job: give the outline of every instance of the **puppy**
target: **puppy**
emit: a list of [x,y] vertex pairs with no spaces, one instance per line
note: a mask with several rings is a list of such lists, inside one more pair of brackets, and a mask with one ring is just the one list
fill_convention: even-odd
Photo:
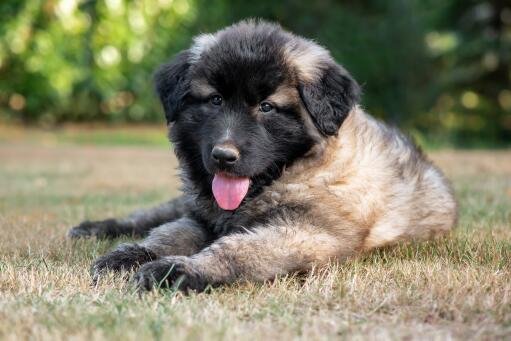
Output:
[[180,163],[184,195],[155,208],[135,213],[126,218],[84,223],[70,230],[70,236],[116,237],[120,235],[148,236],[140,242],[124,244],[96,260],[92,266],[92,274],[95,281],[106,271],[137,270],[134,279],[137,286],[148,290],[160,285],[195,291],[240,280],[265,281],[288,273],[305,271],[333,260],[341,261],[364,251],[401,241],[427,239],[449,231],[456,222],[457,206],[449,185],[443,175],[405,136],[371,117],[358,106],[360,89],[348,72],[334,61],[327,50],[313,42],[286,32],[277,25],[260,21],[244,21],[214,33],[197,36],[192,45],[156,72],[156,89],[162,102],[169,128],[169,135]]

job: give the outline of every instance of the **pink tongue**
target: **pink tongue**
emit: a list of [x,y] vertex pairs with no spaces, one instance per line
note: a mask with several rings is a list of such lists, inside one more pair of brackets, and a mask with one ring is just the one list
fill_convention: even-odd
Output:
[[237,209],[248,192],[249,184],[249,179],[244,177],[231,177],[224,174],[216,173],[212,183],[212,188],[215,199],[220,207],[225,210],[233,210]]

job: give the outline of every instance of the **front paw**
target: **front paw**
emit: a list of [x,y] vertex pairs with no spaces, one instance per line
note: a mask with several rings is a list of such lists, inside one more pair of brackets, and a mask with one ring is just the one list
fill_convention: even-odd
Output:
[[72,228],[68,231],[68,237],[73,238],[89,238],[93,236],[100,238],[115,238],[121,234],[121,227],[118,222],[114,219],[106,219],[108,220],[96,221],[85,221],[76,226]]
[[145,290],[151,290],[157,288],[170,288],[185,291],[193,290],[199,292],[204,291],[207,285],[207,283],[203,276],[195,268],[189,257],[185,257],[178,256],[174,257],[168,257],[144,264],[134,276],[133,280],[136,287]]
[[130,271],[137,268],[143,264],[154,260],[158,257],[153,252],[143,247],[136,244],[121,244],[114,250],[96,259],[91,267],[91,275],[94,283],[96,283],[100,276],[109,271],[121,272],[122,271]]

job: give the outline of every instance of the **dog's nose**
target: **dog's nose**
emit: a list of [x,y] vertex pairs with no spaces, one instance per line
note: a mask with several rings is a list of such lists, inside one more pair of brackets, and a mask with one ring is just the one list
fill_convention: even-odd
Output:
[[239,159],[240,155],[239,150],[235,146],[228,144],[223,144],[221,145],[217,145],[213,148],[212,152],[212,156],[215,162],[221,165],[232,165]]

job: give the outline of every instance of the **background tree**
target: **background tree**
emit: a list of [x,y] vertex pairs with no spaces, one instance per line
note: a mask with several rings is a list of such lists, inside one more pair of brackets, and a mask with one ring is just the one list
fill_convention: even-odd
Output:
[[511,141],[511,57],[511,6],[506,0],[350,0],[284,1],[198,0],[29,0],[25,1],[5,0],[0,5],[0,119],[35,124],[52,125],[68,121],[102,121],[111,122],[162,121],[163,116],[152,89],[151,76],[156,66],[188,46],[194,34],[216,30],[246,17],[260,17],[279,22],[286,28],[317,41],[330,49],[334,57],[351,71],[364,88],[364,106],[372,113],[404,127],[418,138],[425,137],[432,141],[462,145],[505,143]]

